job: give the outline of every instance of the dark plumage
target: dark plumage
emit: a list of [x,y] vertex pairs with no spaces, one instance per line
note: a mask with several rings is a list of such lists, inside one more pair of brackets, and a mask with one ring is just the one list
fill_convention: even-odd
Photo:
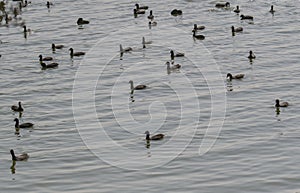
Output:
[[248,58],[251,59],[255,59],[256,57],[251,49],[249,52],[249,54]]
[[80,25],[89,24],[89,21],[85,20],[82,19],[84,18],[78,18],[77,23],[77,25]]
[[205,26],[197,26],[197,24],[194,24],[194,27],[192,31],[193,33],[194,31],[197,32],[199,30],[204,30],[205,28]]
[[145,14],[145,10],[139,9],[140,10],[135,9],[133,10],[135,15],[140,14]]
[[148,6],[140,6],[137,2],[135,5],[137,10],[141,9],[142,10],[147,10],[148,8]]
[[247,15],[243,15],[243,14],[239,17],[241,17],[241,20],[253,20],[253,16]]
[[33,127],[34,124],[32,123],[27,123],[19,124],[19,120],[20,119],[16,118],[13,120],[17,123],[15,123],[15,128],[28,128]]
[[65,46],[63,45],[55,45],[53,42],[52,45],[52,50],[61,49]]
[[30,156],[26,153],[24,153],[18,156],[16,156],[13,149],[10,150],[10,151],[12,158],[13,161],[24,161],[28,159],[29,157]]
[[171,15],[175,16],[182,15],[183,11],[182,13],[182,10],[173,9],[171,12]]
[[233,76],[231,73],[229,73],[227,74],[227,78],[230,82],[232,79],[240,79],[244,78],[245,75],[243,74],[238,74]]
[[275,6],[271,5],[271,8],[269,12],[273,14],[274,14],[275,10],[274,11],[274,7]]
[[71,57],[76,56],[81,56],[85,55],[85,52],[74,52],[73,48],[70,48],[69,51],[70,51],[70,55]]
[[234,28],[234,26],[231,26],[232,34],[234,35],[235,32],[242,32],[243,30],[243,28],[241,27]]
[[220,3],[216,3],[215,7],[219,8],[230,7],[230,3],[228,2],[218,2]]
[[146,136],[146,140],[160,140],[164,138],[164,134],[157,134],[150,137],[150,132],[148,131],[145,132]]
[[42,61],[50,61],[54,59],[51,57],[44,57],[44,59],[42,55],[39,55],[39,60]]
[[59,64],[58,63],[54,63],[46,64],[42,62],[41,61],[41,65],[43,69],[52,68],[54,68],[58,67]]
[[23,112],[24,109],[22,108],[21,103],[19,100],[18,105],[18,106],[15,105],[11,106],[11,109],[14,111],[19,112]]
[[171,60],[174,60],[174,57],[184,57],[185,56],[184,53],[177,52],[176,55],[172,49],[170,52]]
[[205,38],[205,36],[203,35],[198,35],[197,36],[196,31],[193,32],[193,36],[195,39],[204,40]]
[[153,20],[154,18],[154,16],[152,10],[150,10],[150,15],[149,13],[148,19]]
[[238,5],[237,5],[235,10],[233,11],[236,13],[240,13],[240,10]]
[[131,79],[129,82],[131,87],[131,91],[136,90],[140,90],[145,89],[148,87],[145,85],[138,85],[134,87],[133,82]]
[[289,105],[289,103],[287,102],[282,102],[280,103],[279,99],[276,99],[275,103],[275,107],[288,107]]

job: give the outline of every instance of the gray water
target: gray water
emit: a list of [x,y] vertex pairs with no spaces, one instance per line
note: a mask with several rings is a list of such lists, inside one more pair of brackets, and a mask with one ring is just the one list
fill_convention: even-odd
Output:
[[[297,114],[300,76],[299,69],[299,1],[294,0],[288,1],[231,1],[231,10],[215,9],[213,1],[180,0],[159,2],[155,1],[140,1],[140,5],[148,5],[153,11],[157,25],[149,29],[147,16],[149,12],[134,19],[132,12],[136,1],[101,1],[84,0],[80,1],[58,1],[48,10],[44,1],[35,1],[23,10],[18,23],[14,19],[7,27],[2,20],[0,31],[1,104],[0,179],[1,192],[58,192],[213,192],[300,192],[298,118]],[[19,115],[10,111],[10,107],[19,101],[23,102],[25,110],[20,122],[32,122],[36,125],[31,129],[22,129],[16,136],[13,119]],[[165,62],[170,59],[169,54],[170,49],[186,53],[186,58],[176,58],[174,62],[182,64],[182,69],[167,73]],[[41,70],[38,54],[53,56],[60,65],[55,69]],[[9,151],[13,148],[17,153],[26,152],[30,155],[28,161],[16,163],[14,172]],[[146,129],[153,133],[164,133],[166,138],[161,141],[152,141],[148,148],[144,138]],[[194,23],[207,26],[201,34],[206,36],[205,40],[193,40],[191,31]],[[254,22],[241,21],[232,9],[238,4],[243,13],[254,15]],[[146,90],[134,92],[133,98],[130,97],[128,80],[133,80],[135,84],[142,83],[148,86]],[[273,105],[277,97],[290,103],[289,108],[281,108],[278,115]],[[245,74],[245,78],[227,83],[226,76],[228,72]],[[87,51],[86,56],[70,59],[68,50],[71,46],[76,51]],[[132,53],[125,53],[121,59],[118,52],[120,44],[133,47]],[[76,23],[78,16],[89,20],[91,24],[78,28]],[[231,25],[244,27],[244,33],[231,35]],[[32,31],[25,40],[20,21],[24,22]],[[179,17],[170,16],[170,11],[175,8],[182,9],[184,14]],[[64,44],[65,48],[52,53],[51,46],[53,42],[57,44]],[[153,42],[144,50],[141,43],[142,35]],[[247,58],[249,50],[253,50],[257,58],[251,64]],[[274,15],[268,12],[272,3],[276,11]],[[15,2],[7,1],[13,6]]]

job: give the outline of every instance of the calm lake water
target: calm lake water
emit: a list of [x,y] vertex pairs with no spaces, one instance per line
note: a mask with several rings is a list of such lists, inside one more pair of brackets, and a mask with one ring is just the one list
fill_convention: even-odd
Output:
[[[0,28],[0,60],[1,90],[0,117],[2,124],[0,139],[0,179],[1,192],[157,192],[300,192],[299,152],[300,148],[299,116],[300,74],[299,60],[300,46],[299,10],[300,0],[259,1],[230,1],[231,9],[215,9],[215,1],[179,0],[154,1],[138,1],[142,5],[148,5],[153,11],[157,25],[149,29],[147,16],[149,12],[134,19],[133,10],[136,1],[93,0],[71,1],[53,1],[54,6],[47,10],[46,1],[38,0],[23,8],[22,14],[7,25],[2,21]],[[21,100],[25,109],[20,122],[32,122],[36,125],[31,129],[21,129],[19,134],[15,134],[13,119],[20,116],[9,108]],[[185,53],[185,57],[175,58],[175,62],[182,65],[182,69],[167,71],[166,63],[170,58],[169,49]],[[40,54],[53,57],[60,65],[55,69],[41,70],[38,58]],[[9,152],[12,148],[17,153],[26,152],[31,156],[27,161],[13,164]],[[146,131],[165,134],[165,139],[148,143],[144,140]],[[207,27],[199,33],[205,35],[205,40],[195,40],[192,36],[193,23]],[[277,113],[274,107],[275,98],[290,102],[290,106]],[[240,6],[241,14],[254,16],[254,22],[242,21],[233,10],[236,5]],[[149,88],[130,94],[129,80],[133,80],[134,84],[146,84]],[[229,73],[245,73],[245,79],[227,82],[225,75]],[[86,52],[85,57],[75,57],[71,59],[68,51],[69,47]],[[125,47],[131,46],[133,51],[120,57],[119,50],[120,43]],[[244,27],[244,32],[231,36],[231,25]],[[66,45],[63,49],[52,53],[51,43]],[[76,22],[79,17],[89,20],[90,24],[78,27]],[[183,16],[174,17],[170,13],[174,8],[183,10]],[[32,30],[24,39],[22,21]],[[142,36],[153,43],[142,49]],[[251,63],[247,58],[250,49],[257,57]],[[18,2],[7,1],[8,8],[16,6]],[[272,3],[276,11],[273,16],[269,11]]]

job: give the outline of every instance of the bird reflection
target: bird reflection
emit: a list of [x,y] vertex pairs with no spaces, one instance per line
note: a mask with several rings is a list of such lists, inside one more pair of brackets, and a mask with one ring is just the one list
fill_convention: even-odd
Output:
[[15,170],[16,161],[14,159],[12,162],[11,168],[10,166],[11,172],[13,174],[15,174],[16,168]]
[[253,62],[253,59],[251,58],[249,58],[249,62],[252,66]]
[[132,89],[130,96],[130,100],[131,102],[135,102],[133,92],[133,91]]
[[150,147],[150,140],[146,140],[145,148],[146,147],[148,150]]
[[227,91],[233,91],[233,89],[232,82],[227,82],[226,89],[227,87]]
[[15,128],[15,135],[18,135],[19,137],[20,133],[20,129],[19,128]]

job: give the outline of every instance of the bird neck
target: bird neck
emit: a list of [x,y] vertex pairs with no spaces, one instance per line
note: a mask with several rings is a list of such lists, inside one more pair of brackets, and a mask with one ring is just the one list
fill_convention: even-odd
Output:
[[14,161],[18,160],[17,159],[14,153],[14,151],[11,151],[12,159]]
[[17,119],[15,119],[15,123],[16,121],[15,126],[17,128],[19,128],[19,120]]
[[150,134],[146,134],[146,140],[150,140]]
[[131,89],[132,92],[134,89],[133,83],[134,82],[130,81]]

